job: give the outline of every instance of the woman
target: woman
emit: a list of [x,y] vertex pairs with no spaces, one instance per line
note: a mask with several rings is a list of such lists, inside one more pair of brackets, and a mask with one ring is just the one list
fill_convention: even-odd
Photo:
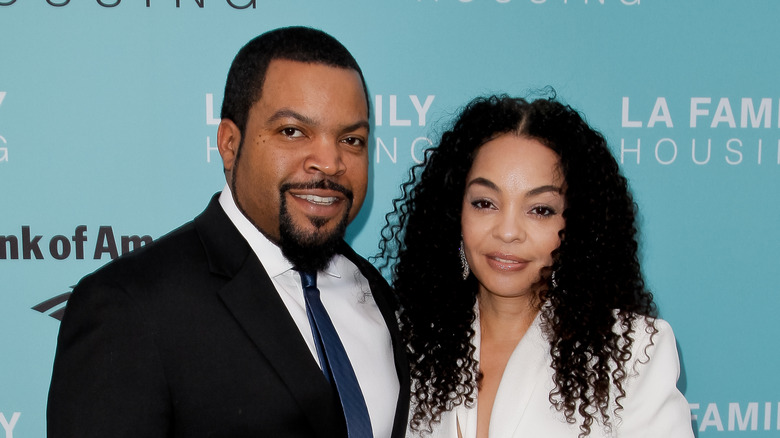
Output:
[[409,352],[413,384],[409,436],[472,437],[692,437],[689,407],[676,386],[679,368],[674,335],[666,322],[657,318],[652,296],[645,288],[637,255],[635,204],[603,137],[589,127],[577,112],[553,99],[527,100],[496,96],[474,100],[464,109],[450,131],[445,132],[438,147],[427,151],[425,162],[414,168],[383,234],[381,248],[393,269],[394,284],[402,309],[400,317]]

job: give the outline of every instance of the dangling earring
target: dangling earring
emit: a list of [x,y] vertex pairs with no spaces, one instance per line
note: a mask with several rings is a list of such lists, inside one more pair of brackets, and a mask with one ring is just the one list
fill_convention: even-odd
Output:
[[551,285],[553,289],[557,288],[558,286],[558,284],[556,278],[556,272],[554,269],[551,274]]
[[467,279],[470,273],[470,268],[464,252],[464,245],[463,240],[461,240],[459,249],[459,253],[462,269],[462,279],[465,280]]

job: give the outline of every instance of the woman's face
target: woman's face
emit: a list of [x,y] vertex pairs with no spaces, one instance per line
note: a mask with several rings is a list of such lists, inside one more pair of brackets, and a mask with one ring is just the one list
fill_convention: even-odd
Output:
[[467,178],[461,220],[464,249],[470,268],[480,283],[480,295],[491,294],[508,297],[528,295],[540,281],[540,270],[552,264],[551,254],[560,244],[559,232],[565,224],[562,214],[565,204],[563,191],[564,181],[559,169],[559,158],[552,150],[535,140],[511,134],[504,134],[486,143],[479,149]]

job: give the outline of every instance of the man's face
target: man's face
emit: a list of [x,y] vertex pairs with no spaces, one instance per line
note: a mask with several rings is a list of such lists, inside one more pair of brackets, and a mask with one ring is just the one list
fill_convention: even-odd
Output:
[[240,151],[222,153],[224,139],[220,131],[220,148],[229,183],[239,207],[261,232],[282,247],[283,240],[294,238],[304,246],[342,239],[345,225],[356,216],[365,198],[367,182],[369,125],[366,98],[359,74],[354,70],[317,64],[276,59],[269,64],[260,98],[250,109],[244,137],[240,139]]

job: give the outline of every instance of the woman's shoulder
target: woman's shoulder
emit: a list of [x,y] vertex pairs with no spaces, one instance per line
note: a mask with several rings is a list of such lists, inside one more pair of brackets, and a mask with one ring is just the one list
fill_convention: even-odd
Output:
[[613,331],[618,334],[625,334],[629,326],[626,321],[630,322],[631,331],[633,335],[632,338],[638,341],[642,339],[670,338],[674,339],[674,334],[671,326],[666,320],[659,318],[633,313],[629,314],[626,320],[619,317],[619,311],[614,311],[617,319],[613,327]]
[[[627,364],[636,375],[638,368],[646,368],[649,364],[659,367],[668,368],[679,373],[679,361],[677,351],[677,342],[671,326],[666,320],[643,315],[631,314],[630,319],[631,332],[628,336],[632,339],[631,352],[631,359]],[[618,319],[613,328],[616,333],[623,335],[627,333],[627,325]]]
[[[634,330],[632,334],[631,358],[626,365],[627,378],[622,386],[625,391],[624,397],[620,402],[623,408],[620,413],[620,436],[642,436],[693,437],[690,420],[690,412],[686,399],[677,387],[677,381],[680,375],[680,367],[676,340],[671,325],[664,319],[635,315],[631,323]],[[618,321],[616,330],[622,327]]]

